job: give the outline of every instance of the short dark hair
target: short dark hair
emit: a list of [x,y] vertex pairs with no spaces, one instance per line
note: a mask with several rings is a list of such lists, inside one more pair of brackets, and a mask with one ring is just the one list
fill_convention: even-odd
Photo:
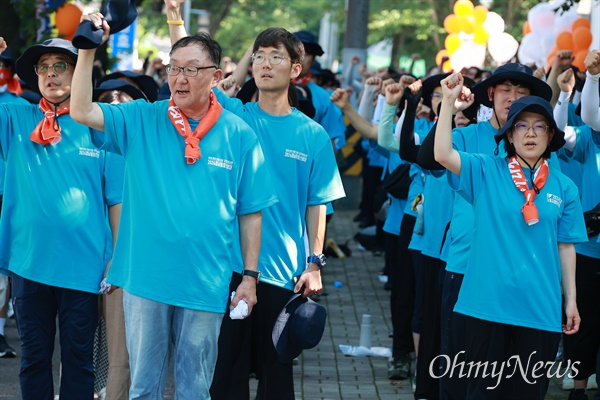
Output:
[[219,68],[222,54],[222,49],[218,42],[211,37],[208,33],[201,32],[194,35],[185,37],[177,41],[172,47],[169,56],[172,56],[175,51],[181,48],[193,45],[197,45],[207,52],[210,60]]
[[305,51],[303,43],[294,35],[288,31],[282,28],[268,28],[260,33],[255,39],[253,47],[253,53],[257,51],[259,47],[279,47],[279,45],[283,45],[289,54],[292,63],[301,63],[304,59]]

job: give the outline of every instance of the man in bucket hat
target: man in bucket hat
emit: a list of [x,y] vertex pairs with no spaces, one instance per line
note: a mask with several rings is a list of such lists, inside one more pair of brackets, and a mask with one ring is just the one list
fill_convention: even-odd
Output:
[[[15,315],[20,336],[22,357],[20,375],[22,398],[28,400],[53,399],[52,357],[58,316],[61,344],[62,371],[59,397],[67,399],[92,399],[94,394],[93,351],[94,335],[98,319],[98,293],[111,252],[120,212],[123,162],[116,157],[109,157],[92,144],[88,129],[70,118],[71,81],[78,54],[71,42],[61,39],[50,39],[26,50],[16,63],[17,74],[30,86],[38,88],[42,96],[39,105],[0,104],[0,156],[7,164],[3,202],[3,217],[0,221],[0,268],[11,273]],[[0,37],[0,53],[7,47]]]
[[[493,136],[507,123],[509,107],[518,99],[525,96],[537,96],[549,101],[553,93],[548,85],[533,75],[533,71],[527,66],[516,63],[509,63],[498,68],[491,77],[474,86],[471,90],[474,94],[474,101],[492,108],[492,117],[487,121],[452,130],[452,139],[454,147],[459,151],[492,155],[496,152],[497,144]],[[447,243],[448,253],[442,292],[442,310],[441,353],[453,357],[465,348],[464,338],[465,324],[464,316],[453,311],[467,267],[467,263],[473,236],[474,218],[472,205],[460,196],[455,196],[449,233]],[[442,398],[465,398],[466,380],[445,375],[440,378],[440,393]],[[433,135],[429,134],[424,141],[419,156],[419,163],[425,160],[428,169],[439,169],[444,167],[434,161],[433,152],[433,143],[440,129],[447,129],[438,125]],[[443,357],[439,366],[443,370],[447,367]]]

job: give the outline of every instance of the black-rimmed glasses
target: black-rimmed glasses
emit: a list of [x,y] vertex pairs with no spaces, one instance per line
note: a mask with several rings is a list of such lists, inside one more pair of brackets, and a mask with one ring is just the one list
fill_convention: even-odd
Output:
[[193,77],[197,76],[200,70],[208,69],[213,68],[217,69],[218,67],[213,65],[213,66],[198,67],[192,66],[180,67],[169,64],[165,66],[166,73],[171,76],[177,76],[182,70],[184,75],[189,77]]

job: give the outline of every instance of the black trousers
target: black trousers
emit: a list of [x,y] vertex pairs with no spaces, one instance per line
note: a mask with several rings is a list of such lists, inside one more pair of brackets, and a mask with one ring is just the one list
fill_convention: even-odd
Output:
[[[368,219],[367,226],[375,224],[375,214],[378,210],[376,206],[376,198],[381,187],[381,177],[383,173],[383,168],[369,165],[367,161],[363,165],[363,188],[361,198],[360,209],[361,213]],[[362,159],[366,161],[366,157]]]
[[[548,388],[549,380],[546,368],[547,363],[554,363],[561,333],[559,333],[487,321],[466,316],[466,361],[464,373],[470,375],[462,378],[467,381],[467,400],[478,400],[482,399],[491,400],[544,400]],[[486,377],[482,366],[476,374],[476,367],[470,368],[469,363],[484,363],[488,372],[495,371],[494,375],[505,365],[499,376],[493,376],[490,372]],[[543,362],[545,366],[534,371],[534,367],[538,362]],[[515,356],[521,361],[522,369],[517,363]],[[492,366],[495,361],[496,365]]]
[[442,283],[440,280],[441,264],[442,263],[440,259],[422,255],[423,297],[423,312],[422,327],[419,344],[415,398],[432,400],[439,399],[439,379],[435,378],[429,371],[439,371],[439,363],[437,357],[440,353],[440,340],[441,342],[440,322]]
[[398,262],[392,266],[389,278],[391,281],[391,293],[390,300],[392,323],[394,332],[392,353],[394,358],[404,356],[414,350],[412,334],[412,318],[415,300],[413,258],[411,252],[408,248],[416,220],[415,216],[405,215],[402,220],[398,242]]
[[573,362],[580,361],[577,367],[578,372],[573,379],[580,380],[584,380],[596,372],[596,355],[600,348],[600,312],[597,307],[600,303],[600,259],[592,258],[577,253],[576,265],[577,263],[576,273],[577,305],[581,320],[579,331],[573,335],[563,335],[564,350],[566,358]]
[[[249,376],[251,372],[255,372],[259,382],[256,399],[265,400],[295,400],[292,362],[284,364],[278,361],[272,339],[272,330],[278,315],[292,295],[292,291],[264,283],[258,283],[257,288],[258,303],[254,306],[250,316],[242,320],[232,320],[227,310],[222,322],[218,345],[218,357],[213,380],[210,391],[212,400],[246,400],[250,399],[249,384]],[[230,286],[230,292],[236,289],[243,277],[239,274],[234,272]]]

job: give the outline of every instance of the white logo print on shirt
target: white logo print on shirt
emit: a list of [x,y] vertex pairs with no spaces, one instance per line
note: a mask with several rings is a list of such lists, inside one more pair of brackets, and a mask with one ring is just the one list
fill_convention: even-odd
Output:
[[562,199],[558,196],[553,194],[547,193],[547,202],[554,204],[559,207],[560,207],[562,203]]

